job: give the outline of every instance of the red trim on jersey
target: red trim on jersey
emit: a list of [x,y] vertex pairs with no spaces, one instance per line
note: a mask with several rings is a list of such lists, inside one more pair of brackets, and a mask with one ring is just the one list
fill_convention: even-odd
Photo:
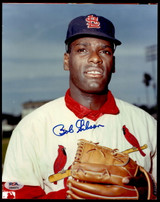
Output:
[[116,104],[114,97],[111,92],[112,91],[108,91],[107,98],[107,100],[102,107],[98,110],[93,110],[89,109],[75,101],[70,95],[70,89],[68,89],[65,95],[65,101],[66,105],[77,117],[81,119],[85,117],[86,117],[94,121],[95,121],[101,116],[104,114],[111,114],[115,115],[119,113],[119,110]]
[[66,199],[66,192],[68,188],[53,192],[51,192],[47,194],[44,191],[40,186],[28,186],[24,185],[21,189],[17,190],[12,190],[8,189],[3,185],[6,183],[3,183],[2,188],[2,192],[4,192],[9,193],[8,196],[8,200],[10,196],[10,194],[10,192],[12,196],[14,191],[15,198],[13,199]]

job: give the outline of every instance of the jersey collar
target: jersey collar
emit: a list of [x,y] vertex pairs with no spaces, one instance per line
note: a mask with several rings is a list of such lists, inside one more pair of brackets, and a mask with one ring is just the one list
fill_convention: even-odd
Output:
[[107,96],[107,100],[102,107],[98,110],[93,110],[89,109],[84,106],[80,104],[76,101],[70,96],[70,89],[68,89],[65,95],[65,101],[66,105],[77,117],[81,119],[85,117],[86,117],[94,121],[95,121],[101,116],[104,114],[110,114],[115,115],[119,113],[119,110],[116,104],[114,97],[111,92],[112,91],[108,91]]

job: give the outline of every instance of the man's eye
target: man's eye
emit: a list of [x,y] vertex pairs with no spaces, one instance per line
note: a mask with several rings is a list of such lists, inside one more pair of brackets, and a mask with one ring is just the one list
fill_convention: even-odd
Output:
[[111,51],[105,50],[103,50],[99,52],[103,53],[101,54],[111,55],[112,54]]
[[77,50],[77,52],[82,53],[86,52],[86,49],[82,48],[81,48]]

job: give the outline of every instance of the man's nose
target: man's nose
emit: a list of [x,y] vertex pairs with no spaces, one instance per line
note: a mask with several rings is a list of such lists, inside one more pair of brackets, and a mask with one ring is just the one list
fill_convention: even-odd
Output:
[[92,51],[89,56],[88,61],[92,63],[96,64],[99,63],[97,64],[101,63],[100,64],[103,62],[101,58],[97,52],[96,51]]

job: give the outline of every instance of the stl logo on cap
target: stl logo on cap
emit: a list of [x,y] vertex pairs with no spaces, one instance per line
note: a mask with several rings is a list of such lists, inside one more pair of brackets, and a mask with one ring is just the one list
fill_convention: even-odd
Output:
[[98,21],[98,17],[94,17],[93,15],[89,15],[89,17],[88,15],[86,19],[85,19],[87,23],[86,22],[87,28],[100,28],[100,22]]

